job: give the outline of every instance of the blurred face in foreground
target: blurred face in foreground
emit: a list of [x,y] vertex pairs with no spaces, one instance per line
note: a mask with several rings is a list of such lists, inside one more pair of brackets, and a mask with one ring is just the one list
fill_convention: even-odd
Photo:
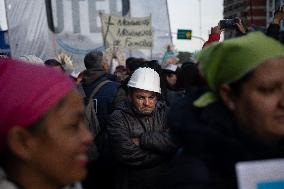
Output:
[[83,115],[84,115],[84,109],[81,98],[77,91],[72,91],[55,107],[48,112],[40,125],[38,130],[34,131],[29,142],[32,144],[29,152],[31,157],[27,161],[33,168],[39,178],[47,181],[51,184],[61,186],[73,183],[73,182],[81,180],[85,177],[87,173],[86,168],[87,160],[87,149],[92,139],[92,136],[85,126]]
[[155,92],[139,89],[133,89],[131,93],[130,92],[130,97],[134,106],[139,110],[139,112],[143,114],[144,115],[149,115],[153,112],[155,108],[157,103],[157,99],[156,94]]
[[274,140],[283,139],[284,137],[284,59],[282,56],[281,58],[273,59],[267,61],[256,69],[254,71],[251,77],[243,84],[240,96],[235,98],[231,100],[232,105],[230,109],[233,110],[235,115],[241,124],[243,126],[248,130],[252,131],[262,137]]

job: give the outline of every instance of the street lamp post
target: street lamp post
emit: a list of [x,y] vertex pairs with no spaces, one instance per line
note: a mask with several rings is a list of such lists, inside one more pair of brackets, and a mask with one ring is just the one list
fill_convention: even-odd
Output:
[[199,36],[202,36],[202,13],[201,0],[198,0],[199,4],[199,29],[200,31]]

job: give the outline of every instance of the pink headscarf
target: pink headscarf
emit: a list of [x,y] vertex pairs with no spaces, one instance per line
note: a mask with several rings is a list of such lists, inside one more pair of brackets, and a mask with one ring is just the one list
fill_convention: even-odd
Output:
[[10,129],[15,126],[27,127],[34,123],[49,110],[59,102],[70,91],[74,88],[73,82],[64,74],[56,70],[39,65],[33,65],[9,59],[0,59],[0,152],[5,144],[7,134]]

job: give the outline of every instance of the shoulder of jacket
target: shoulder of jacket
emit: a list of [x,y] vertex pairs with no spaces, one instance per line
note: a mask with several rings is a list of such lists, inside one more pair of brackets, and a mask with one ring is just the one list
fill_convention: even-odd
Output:
[[119,120],[123,119],[123,114],[125,114],[123,110],[119,109],[117,109],[113,111],[111,115],[111,119],[117,121],[121,121]]
[[[104,86],[104,87],[109,88],[115,89],[118,90],[120,85],[120,84],[114,81],[107,79],[103,81],[107,81]],[[103,82],[102,80],[100,83]],[[98,82],[97,86],[99,84]]]
[[156,105],[156,107],[158,111],[162,111],[165,110],[165,112],[168,108],[168,105],[167,107],[166,102],[162,101],[158,101]]

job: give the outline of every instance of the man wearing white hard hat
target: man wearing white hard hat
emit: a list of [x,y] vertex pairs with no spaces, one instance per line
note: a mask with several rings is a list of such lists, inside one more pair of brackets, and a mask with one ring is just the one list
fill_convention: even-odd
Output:
[[176,148],[169,134],[169,129],[166,124],[167,110],[165,104],[158,101],[157,97],[161,92],[159,74],[150,68],[138,68],[132,75],[128,83],[129,90],[128,99],[112,113],[108,127],[108,131],[114,156],[119,163],[119,167],[117,170],[117,188],[140,189],[144,189],[159,188],[161,176],[165,169],[168,161],[175,152]]

